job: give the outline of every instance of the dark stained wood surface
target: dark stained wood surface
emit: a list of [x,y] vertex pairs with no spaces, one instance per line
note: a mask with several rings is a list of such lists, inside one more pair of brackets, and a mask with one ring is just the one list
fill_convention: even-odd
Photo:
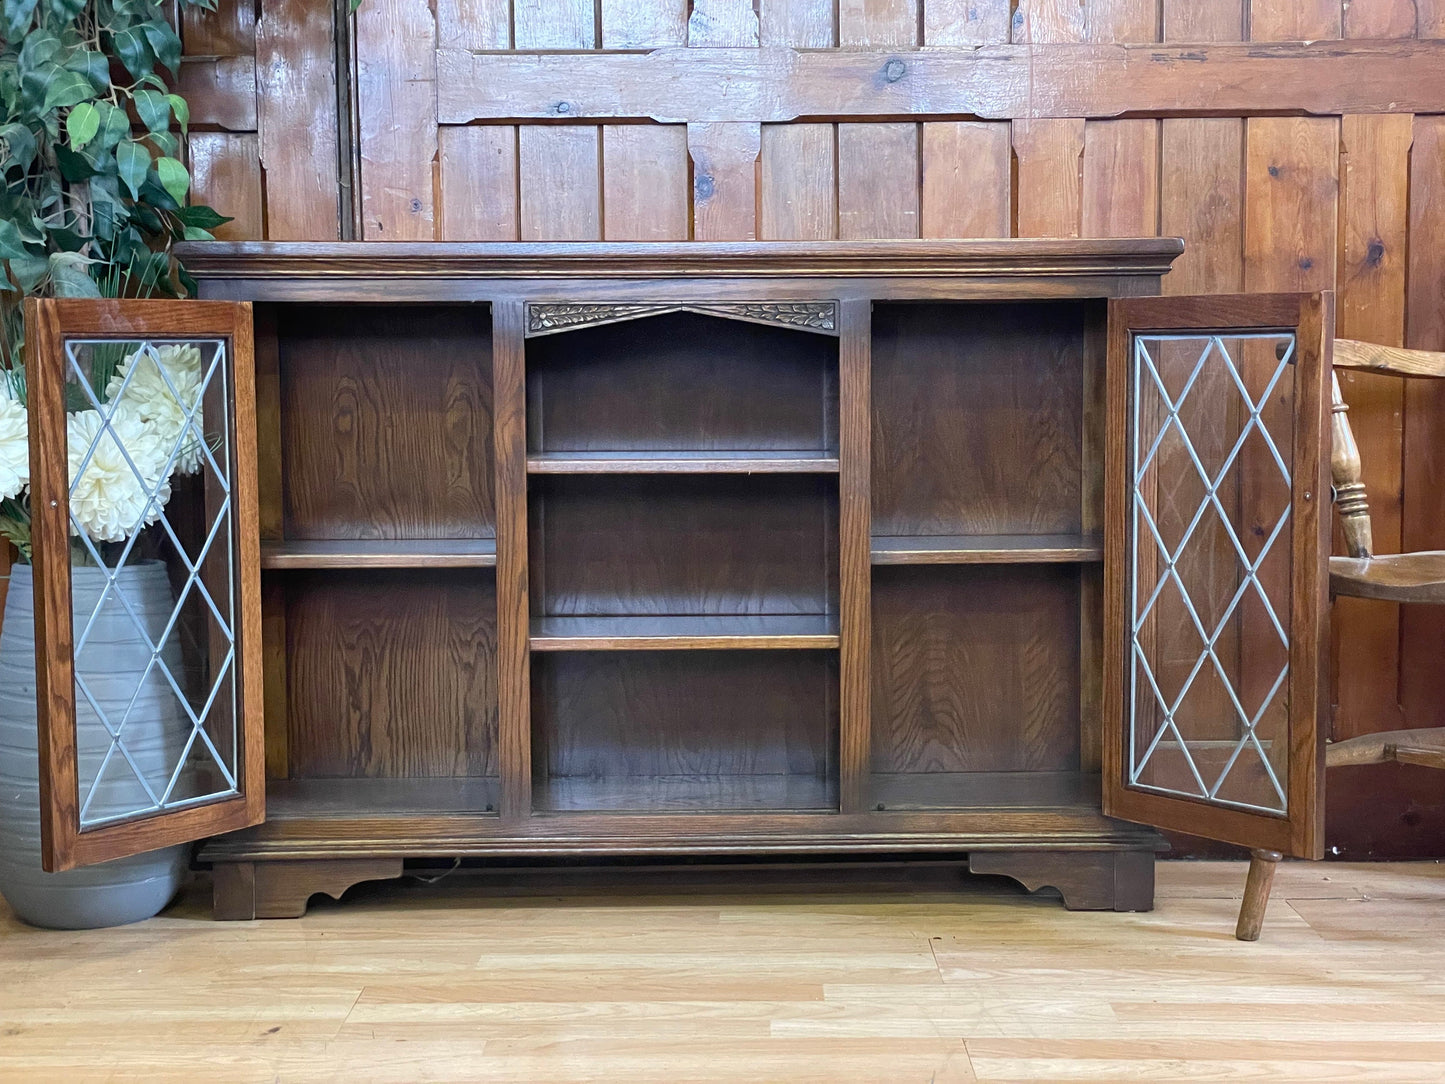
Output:
[[1025,566],[884,568],[875,570],[873,580],[873,772],[877,774],[995,771],[1077,771],[1079,766],[1079,573],[1068,566]]
[[343,539],[483,538],[495,534],[489,444],[491,436],[491,365],[486,308],[282,308],[278,314],[286,536],[292,540]]
[[496,593],[491,572],[397,570],[354,575],[335,571],[294,572],[286,580],[289,775],[294,779],[318,777],[400,778],[496,775],[498,771]]
[[839,644],[839,622],[836,615],[820,614],[787,615],[708,615],[548,616],[533,620],[531,646],[533,651],[755,649],[838,648]]
[[496,547],[494,538],[478,539],[385,539],[274,541],[263,541],[261,548],[261,567],[268,570],[371,568],[474,568],[494,567],[496,563]]
[[1086,304],[987,306],[877,306],[873,322],[873,532],[878,535],[1081,534],[1081,433]]
[[1335,595],[1406,603],[1445,604],[1445,551],[1422,551],[1398,554],[1382,555],[1371,558],[1331,557],[1329,563],[1330,592]]
[[875,535],[871,540],[871,557],[873,565],[931,564],[995,564],[1097,562],[1103,559],[1102,538],[1079,535],[929,535],[899,536]]

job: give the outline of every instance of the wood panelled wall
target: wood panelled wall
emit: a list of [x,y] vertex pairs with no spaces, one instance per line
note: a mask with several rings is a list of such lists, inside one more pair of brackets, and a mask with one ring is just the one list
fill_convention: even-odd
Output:
[[[324,2],[220,0],[219,12],[186,14],[184,83],[192,101],[191,165],[201,196],[237,220],[218,232],[230,238],[517,240],[1183,235],[1188,249],[1164,283],[1169,293],[1337,289],[1340,335],[1445,350],[1445,0],[755,0],[365,0],[349,23]],[[1352,373],[1345,387],[1365,461],[1378,549],[1445,547],[1445,389]],[[1445,722],[1445,614],[1350,601],[1334,612],[1336,735]],[[1445,855],[1445,799],[1438,775],[1394,766],[1336,772],[1329,781],[1331,838],[1346,855]]]

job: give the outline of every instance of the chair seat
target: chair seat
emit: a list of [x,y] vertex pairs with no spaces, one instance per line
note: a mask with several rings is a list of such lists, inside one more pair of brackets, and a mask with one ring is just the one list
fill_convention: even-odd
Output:
[[1445,604],[1445,551],[1423,551],[1367,558],[1331,557],[1329,561],[1330,591],[1335,595],[1403,602]]
[[1331,767],[1380,763],[1392,760],[1430,767],[1445,768],[1445,728],[1405,730],[1366,735],[1331,744],[1326,747],[1326,766]]

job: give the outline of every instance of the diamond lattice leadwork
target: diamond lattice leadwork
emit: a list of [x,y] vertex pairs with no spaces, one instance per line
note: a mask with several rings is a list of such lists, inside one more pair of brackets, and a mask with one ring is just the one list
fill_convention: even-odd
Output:
[[237,794],[237,727],[235,554],[227,343],[223,340],[71,340],[66,341],[70,527],[80,824],[85,829]]
[[1294,338],[1289,332],[1239,335],[1138,335],[1133,340],[1132,555],[1131,683],[1128,770],[1129,785],[1277,815],[1287,813],[1287,682],[1289,671],[1289,560]]

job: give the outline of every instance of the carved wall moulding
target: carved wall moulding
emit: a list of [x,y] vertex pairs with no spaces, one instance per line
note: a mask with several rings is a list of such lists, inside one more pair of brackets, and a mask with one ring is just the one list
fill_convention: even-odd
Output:
[[837,303],[833,301],[759,302],[664,303],[528,303],[527,308],[526,335],[532,337],[676,312],[690,312],[829,335],[837,335]]

